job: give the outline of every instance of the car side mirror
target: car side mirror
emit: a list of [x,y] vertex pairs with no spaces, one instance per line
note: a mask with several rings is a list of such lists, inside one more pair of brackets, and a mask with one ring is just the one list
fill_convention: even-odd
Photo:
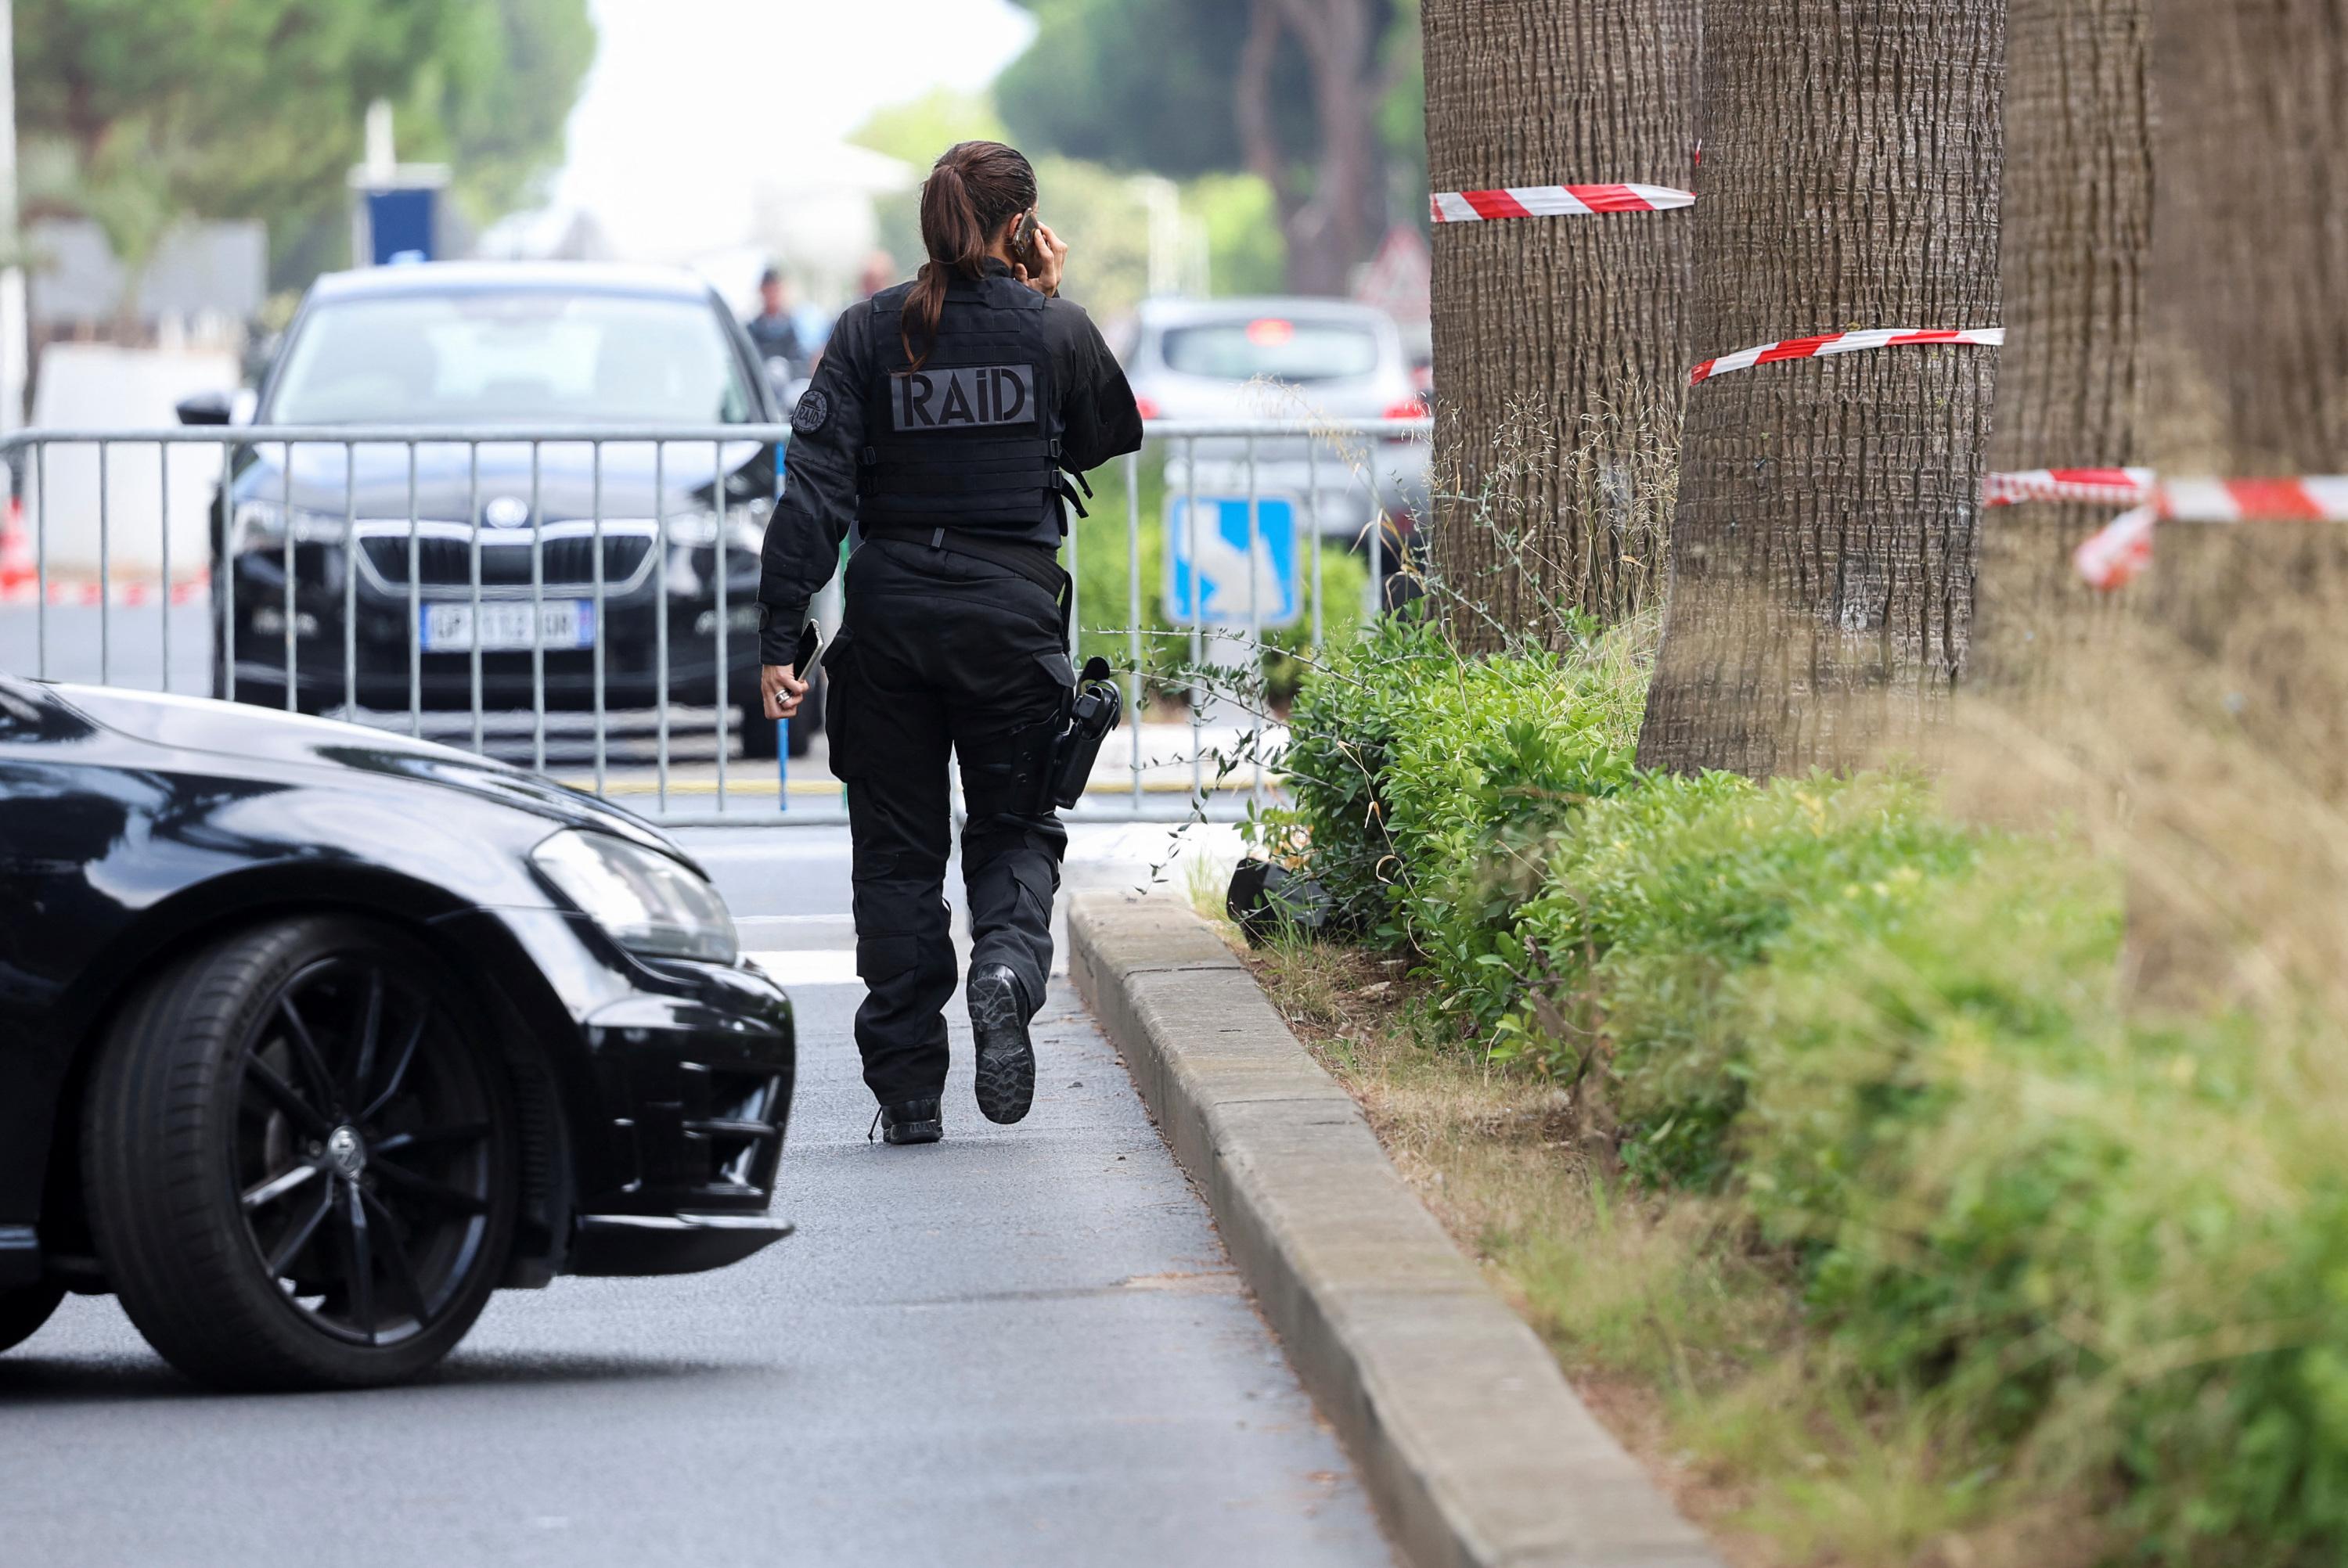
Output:
[[232,395],[222,391],[206,391],[194,394],[180,401],[174,408],[180,425],[191,426],[215,426],[230,425],[232,421],[233,404]]

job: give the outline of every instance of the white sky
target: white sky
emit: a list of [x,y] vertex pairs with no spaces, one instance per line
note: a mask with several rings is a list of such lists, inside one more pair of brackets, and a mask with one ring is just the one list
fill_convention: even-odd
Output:
[[556,200],[593,211],[624,251],[666,260],[736,242],[747,229],[760,183],[821,181],[836,144],[877,108],[916,97],[939,86],[978,90],[1025,46],[1033,19],[1004,0],[592,0],[601,40],[597,59],[570,124],[567,161],[556,187]]

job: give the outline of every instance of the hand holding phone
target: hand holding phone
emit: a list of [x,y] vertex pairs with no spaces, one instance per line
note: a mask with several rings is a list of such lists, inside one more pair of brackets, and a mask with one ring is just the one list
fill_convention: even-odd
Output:
[[818,627],[811,621],[804,627],[791,666],[764,665],[761,670],[761,692],[766,717],[781,722],[793,718],[810,686],[819,642]]
[[1046,225],[1042,223],[1037,212],[1031,209],[1014,231],[1010,243],[1019,281],[1050,296],[1058,294],[1069,247]]

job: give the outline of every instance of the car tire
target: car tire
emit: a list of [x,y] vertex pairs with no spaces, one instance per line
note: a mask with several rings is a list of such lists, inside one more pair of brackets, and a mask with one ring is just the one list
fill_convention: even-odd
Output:
[[85,1103],[84,1192],[100,1263],[131,1319],[160,1354],[191,1378],[232,1389],[365,1387],[409,1378],[440,1360],[471,1327],[506,1266],[518,1203],[515,1118],[504,1073],[466,1021],[471,1009],[443,978],[446,966],[399,931],[372,922],[323,915],[283,920],[233,936],[164,970],[129,1000],[109,1034]]
[[63,1287],[46,1283],[0,1290],[0,1352],[5,1352],[27,1340],[46,1324],[63,1298]]

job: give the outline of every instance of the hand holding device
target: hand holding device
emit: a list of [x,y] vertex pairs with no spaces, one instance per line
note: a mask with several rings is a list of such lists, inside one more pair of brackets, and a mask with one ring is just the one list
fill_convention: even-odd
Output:
[[809,686],[809,681],[798,677],[815,662],[819,639],[818,628],[811,622],[804,628],[792,666],[763,665],[761,671],[761,690],[767,718],[782,722],[794,716]]
[[1035,210],[1029,210],[1013,233],[1009,243],[1018,281],[1047,295],[1056,295],[1061,285],[1068,247],[1048,225],[1042,223]]

